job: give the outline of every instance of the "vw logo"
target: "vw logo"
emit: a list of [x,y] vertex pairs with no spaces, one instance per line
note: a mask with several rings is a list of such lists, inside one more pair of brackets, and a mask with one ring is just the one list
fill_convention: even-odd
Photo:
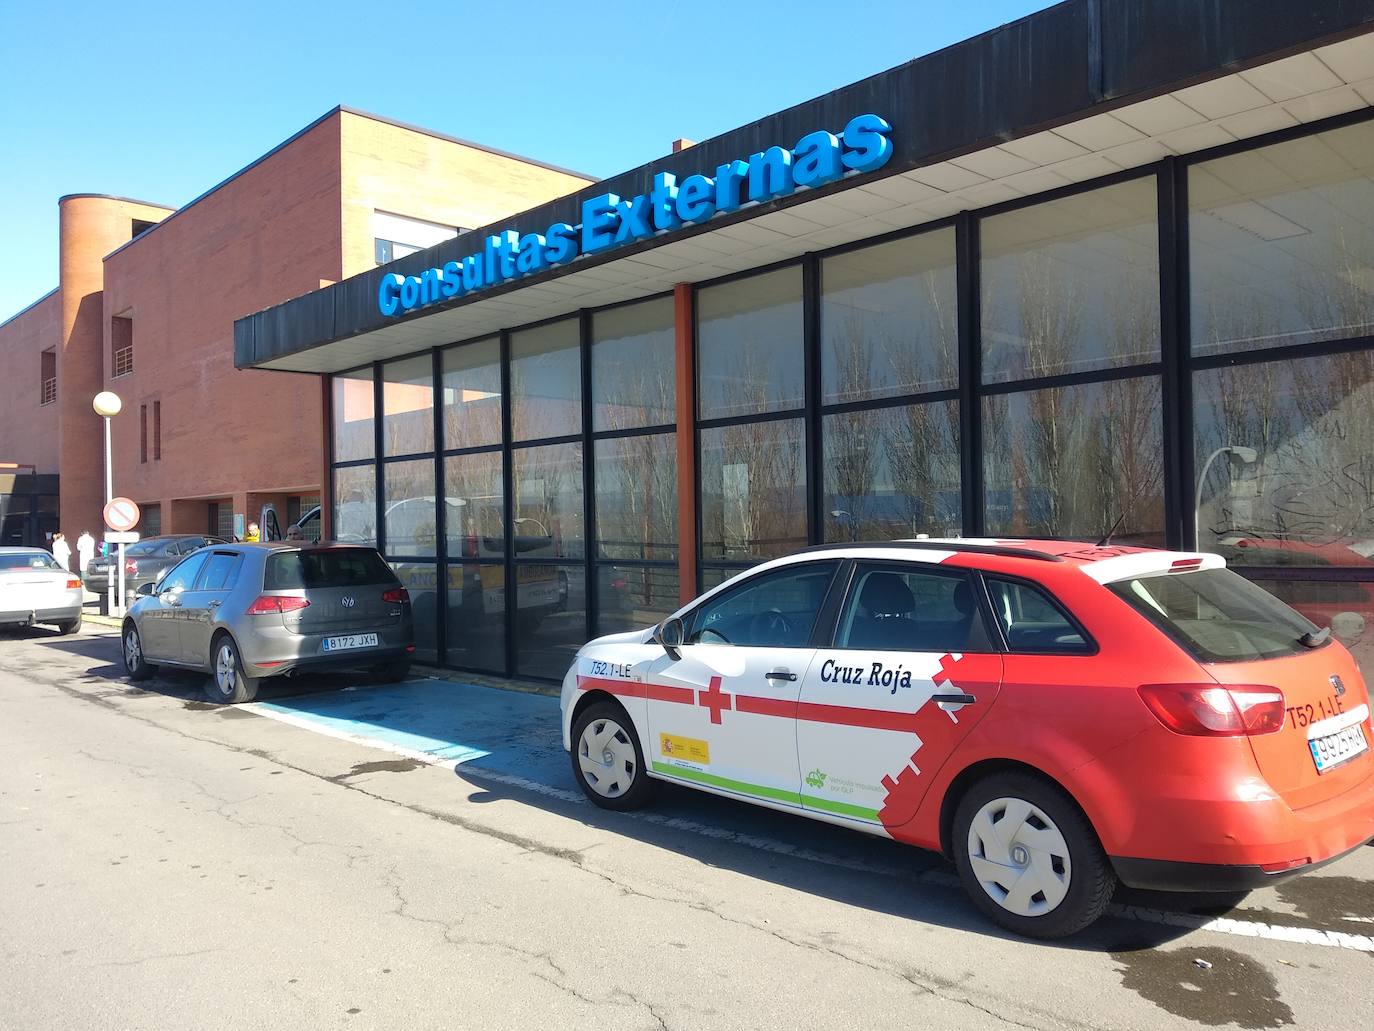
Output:
[[1344,683],[1339,675],[1331,674],[1329,680],[1335,692],[1336,696],[1340,697],[1346,693],[1346,689]]
[[346,608],[353,608],[356,600],[351,596],[344,596],[341,600],[341,604]]

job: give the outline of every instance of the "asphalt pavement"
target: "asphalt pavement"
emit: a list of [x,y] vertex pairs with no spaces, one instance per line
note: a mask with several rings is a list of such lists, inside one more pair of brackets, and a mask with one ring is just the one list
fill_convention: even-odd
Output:
[[999,933],[972,908],[941,858],[845,830],[682,789],[665,789],[654,808],[635,814],[607,814],[581,798],[560,745],[555,698],[435,678],[379,688],[354,675],[317,676],[268,686],[251,706],[215,707],[202,700],[200,677],[175,673],[135,686],[123,680],[114,632],[91,626],[70,639],[37,628],[0,635],[0,1029],[555,1028],[983,1028],[1356,1027],[1368,1024],[1374,998],[1374,848],[1250,898],[1233,911],[1203,911],[1181,896],[1123,894],[1105,920],[1068,943],[1034,943]]

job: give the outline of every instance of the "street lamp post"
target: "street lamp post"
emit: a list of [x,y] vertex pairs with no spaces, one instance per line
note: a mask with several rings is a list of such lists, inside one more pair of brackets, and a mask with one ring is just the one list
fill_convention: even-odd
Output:
[[1200,509],[1202,502],[1202,492],[1210,466],[1219,457],[1225,454],[1233,455],[1247,465],[1256,463],[1258,455],[1256,449],[1247,446],[1235,445],[1227,445],[1215,449],[1204,462],[1198,479],[1194,500],[1194,547],[1200,551]]
[[[92,403],[93,409],[104,421],[104,442],[105,500],[106,506],[113,499],[112,472],[111,418],[121,413],[122,402],[118,395],[110,391],[102,391],[95,396]],[[124,568],[124,546],[121,542],[118,546],[118,595],[116,595],[116,571],[113,563],[107,565],[107,605],[109,613],[122,617],[123,611]]]

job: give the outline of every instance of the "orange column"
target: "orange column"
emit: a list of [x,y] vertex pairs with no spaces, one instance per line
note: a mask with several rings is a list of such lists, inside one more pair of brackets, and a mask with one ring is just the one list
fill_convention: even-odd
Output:
[[694,315],[692,285],[687,283],[676,284],[674,293],[675,317],[678,525],[680,600],[684,604],[698,595],[696,502],[697,480],[694,424],[696,395]]
[[331,477],[333,426],[334,415],[332,393],[332,382],[329,376],[319,376],[321,388],[323,423],[321,439],[320,494],[320,524],[319,528],[320,540],[324,541],[333,540],[333,532]]

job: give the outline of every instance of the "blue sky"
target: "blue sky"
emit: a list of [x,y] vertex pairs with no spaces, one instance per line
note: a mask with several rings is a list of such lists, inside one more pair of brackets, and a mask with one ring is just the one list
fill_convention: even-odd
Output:
[[[109,193],[175,206],[184,204],[340,103],[603,177],[653,160],[679,136],[703,139],[1049,6],[1048,0],[847,0],[794,0],[790,3],[687,3],[680,0],[526,0],[522,3],[356,2],[199,4],[78,0],[55,4],[0,0],[0,198],[7,245],[0,249],[0,321],[57,286],[57,198],[69,192]],[[782,11],[776,20],[755,12]]]

